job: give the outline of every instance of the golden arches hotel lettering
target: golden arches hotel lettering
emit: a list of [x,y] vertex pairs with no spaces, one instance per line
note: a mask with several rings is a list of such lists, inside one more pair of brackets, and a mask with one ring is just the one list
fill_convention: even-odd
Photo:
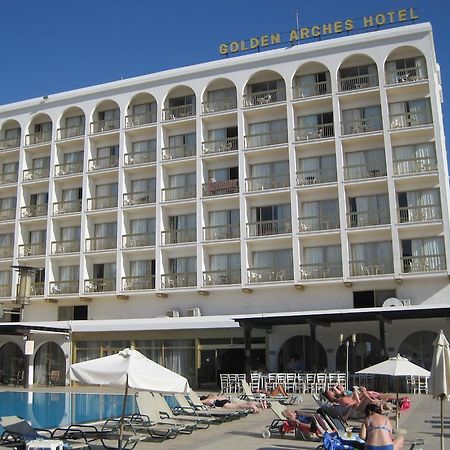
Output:
[[[294,29],[289,32],[289,42],[294,43],[299,41],[334,34],[353,31],[357,26],[364,29],[415,20],[419,19],[413,8],[409,8],[366,16],[361,19],[347,19],[309,27],[305,27],[298,29]],[[223,55],[243,51],[252,50],[282,43],[281,33],[278,32],[250,38],[246,40],[234,41],[230,43],[222,43],[219,47],[219,53]]]

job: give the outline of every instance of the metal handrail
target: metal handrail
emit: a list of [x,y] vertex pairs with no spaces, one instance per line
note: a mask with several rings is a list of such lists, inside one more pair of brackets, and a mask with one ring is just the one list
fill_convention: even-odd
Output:
[[49,283],[50,290],[50,295],[54,295],[78,293],[79,289],[79,280],[56,280]]
[[44,282],[33,282],[31,283],[30,294],[32,296],[39,296],[44,295]]
[[86,252],[93,251],[104,250],[108,250],[117,248],[117,240],[116,236],[109,237],[100,237],[86,238]]
[[340,222],[339,215],[320,215],[318,216],[305,216],[299,218],[299,228],[300,232],[314,231],[325,230],[332,230],[340,228]]
[[313,185],[317,184],[328,183],[337,181],[337,172],[336,167],[332,169],[316,169],[300,171],[296,172],[297,182],[297,186]]
[[436,171],[437,169],[437,161],[435,157],[423,157],[421,158],[414,158],[397,160],[395,159],[393,160],[394,168],[394,173],[397,175],[416,173]]
[[90,279],[84,279],[84,291],[90,293],[110,291],[116,291],[116,278],[92,278]]
[[108,119],[104,120],[94,121],[90,123],[90,134],[102,133],[105,132],[112,131],[116,130],[120,128],[120,119],[116,118],[118,119]]
[[96,210],[101,209],[112,208],[117,207],[118,202],[116,196],[100,196],[102,197],[98,197],[88,198],[87,201],[88,211]]
[[401,257],[402,265],[402,273],[421,272],[432,272],[437,271],[446,270],[446,258],[445,254],[438,254],[436,255],[427,255],[405,256]]
[[80,161],[79,162],[75,162],[65,163],[57,165],[55,165],[55,174],[56,176],[60,176],[74,174],[83,172],[83,163],[84,162]]
[[388,274],[392,274],[394,270],[392,258],[391,257],[391,262],[385,259],[365,260],[353,260],[349,262],[350,268],[350,276],[367,276]]
[[161,275],[161,283],[163,288],[171,288],[188,287],[197,286],[197,272],[186,272],[184,273],[169,273]]
[[19,257],[34,256],[40,255],[44,255],[46,250],[46,246],[45,242],[41,243],[41,242],[37,243],[33,243],[23,244],[19,245]]
[[0,150],[15,148],[21,147],[20,146],[20,137],[15,137],[17,138],[13,138],[0,140]]
[[163,109],[163,121],[173,120],[195,116],[196,112],[196,104],[186,104],[188,105],[183,105],[171,107]]
[[274,132],[256,133],[258,134],[244,136],[245,142],[245,148],[253,148],[271,145],[286,144],[288,141],[288,134],[286,129],[282,131]]
[[353,211],[347,213],[348,222],[348,226],[353,228],[355,227],[370,226],[381,225],[390,223],[390,215],[389,210],[369,210],[365,211]]
[[73,126],[69,127],[65,127],[57,129],[57,140],[61,140],[66,139],[77,137],[84,136],[85,132],[85,126],[84,124],[82,125]]
[[58,202],[53,203],[53,214],[63,214],[81,212],[82,205],[82,201],[81,199],[77,199],[77,200]]
[[390,114],[390,128],[392,129],[405,128],[432,124],[432,114],[430,109],[425,111],[413,112],[408,112],[397,114]]
[[161,234],[162,244],[170,244],[181,243],[192,242],[196,241],[196,228],[186,228],[184,229],[179,229],[162,231]]
[[343,276],[342,267],[342,262],[322,262],[324,263],[304,264],[300,264],[300,276],[302,280],[313,279],[338,278]]
[[234,137],[230,137],[225,139],[220,139],[210,140],[202,142],[202,150],[203,154],[219,153],[238,150],[238,136]]
[[155,245],[155,234],[145,233],[135,233],[133,234],[126,234],[122,236],[122,247],[125,248],[143,247],[147,246],[151,246]]
[[196,144],[181,144],[183,145],[171,146],[162,148],[162,160],[169,160],[182,158],[191,157],[196,155]]
[[42,132],[32,133],[25,136],[25,144],[26,146],[33,145],[50,142],[51,141],[52,133],[51,131],[44,131],[46,132]]
[[135,192],[123,193],[123,205],[126,206],[145,204],[154,203],[156,202],[156,192],[142,191]]
[[210,114],[215,112],[219,112],[228,110],[232,110],[237,108],[237,97],[229,97],[221,100],[208,101],[202,102],[202,110],[203,114]]
[[127,165],[134,165],[148,163],[152,162],[156,162],[156,150],[152,151],[144,151],[128,153],[124,154],[124,164]]
[[241,269],[232,270],[228,269],[229,270],[225,270],[203,271],[203,282],[205,286],[224,285],[237,284],[241,283]]
[[14,246],[12,245],[4,245],[0,247],[0,258],[8,258],[13,257],[14,251]]
[[327,124],[320,124],[302,127],[298,127],[294,129],[296,141],[300,141],[320,139],[325,139],[329,138],[334,137],[334,126],[332,122]]
[[125,116],[125,127],[130,128],[144,125],[156,123],[157,119],[156,112],[148,112],[142,113],[133,114]]
[[249,237],[259,236],[263,236],[292,233],[292,224],[290,219],[288,220],[271,220],[252,222],[247,223],[247,232]]
[[280,89],[275,89],[246,94],[243,97],[243,107],[262,106],[273,103],[284,101],[286,100],[286,91],[285,87]]
[[44,167],[40,168],[36,168],[28,169],[23,170],[23,181],[30,181],[38,179],[47,178],[49,177],[50,172],[50,168],[48,167]]
[[240,224],[226,224],[224,225],[219,225],[207,226],[203,227],[204,235],[204,240],[236,239],[240,237]]
[[47,215],[48,208],[48,204],[39,204],[37,205],[32,205],[21,207],[21,218],[25,218],[38,217]]
[[10,297],[11,296],[12,284],[0,284],[0,298]]
[[331,83],[327,81],[321,81],[298,86],[294,86],[293,91],[293,96],[295,99],[300,98],[305,98],[322,95],[326,95],[331,93]]
[[269,189],[278,189],[285,188],[290,186],[290,180],[289,173],[282,174],[267,176],[262,176],[256,177],[246,178],[246,189],[248,192]]
[[356,76],[341,78],[339,80],[339,88],[340,92],[342,92],[354,90],[365,89],[378,86],[378,74],[365,74]]
[[203,196],[213,196],[233,194],[239,192],[239,179],[229,179],[231,180],[217,181],[209,181],[203,184],[202,188]]
[[442,219],[442,212],[440,204],[431,204],[429,205],[422,205],[402,207],[398,207],[399,221],[401,223],[420,222],[438,220]]
[[387,84],[397,84],[409,82],[415,82],[420,81],[427,80],[427,75],[422,76],[418,67],[407,67],[409,68],[397,69],[389,71],[386,71],[386,79],[389,80]]
[[115,155],[111,156],[108,156],[91,159],[88,162],[88,170],[90,171],[99,170],[118,167],[119,157]]
[[0,184],[4,184],[17,182],[18,180],[18,172],[8,172],[6,173],[0,173]]
[[163,197],[164,201],[178,200],[192,198],[196,197],[196,185],[190,186],[174,187],[162,189]]
[[146,275],[144,276],[130,276],[122,277],[122,290],[140,290],[155,289],[155,275]]
[[372,117],[366,118],[361,118],[356,120],[341,122],[342,132],[343,135],[359,134],[364,133],[382,130],[383,126],[381,116],[376,116]]
[[0,221],[11,220],[15,219],[16,215],[16,208],[10,208],[8,209],[0,209]]
[[58,254],[75,253],[80,251],[80,241],[78,238],[77,240],[55,241],[51,242],[51,253],[54,255]]
[[386,165],[380,162],[379,165],[370,165],[365,164],[351,165],[344,166],[344,176],[346,180],[352,180],[369,178],[373,178],[382,177],[387,175]]
[[247,271],[248,282],[251,283],[274,282],[294,280],[293,268],[290,265],[289,267],[260,267],[248,268]]

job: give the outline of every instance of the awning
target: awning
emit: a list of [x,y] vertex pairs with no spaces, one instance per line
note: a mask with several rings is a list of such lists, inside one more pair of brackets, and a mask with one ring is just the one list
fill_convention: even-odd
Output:
[[55,334],[68,334],[70,331],[70,325],[66,322],[35,322],[37,323],[29,322],[8,322],[6,323],[0,323],[0,335],[23,335],[44,333]]

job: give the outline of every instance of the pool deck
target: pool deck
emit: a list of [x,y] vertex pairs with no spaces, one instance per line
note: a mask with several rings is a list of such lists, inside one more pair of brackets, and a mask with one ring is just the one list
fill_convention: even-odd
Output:
[[[157,446],[165,450],[186,449],[206,449],[223,450],[245,449],[266,450],[315,449],[319,444],[315,442],[308,442],[297,440],[292,436],[287,436],[283,438],[275,437],[264,439],[261,434],[266,426],[276,417],[269,409],[232,422],[212,426],[208,429],[195,431],[192,435],[181,435],[176,438],[162,443],[148,442],[139,443],[135,450],[149,450]],[[405,440],[407,444],[417,438],[425,439],[425,444],[423,448],[436,450],[440,448],[439,434],[440,430],[439,401],[434,400],[431,396],[408,394],[411,401],[411,408],[401,415],[400,428],[406,430]],[[36,392],[61,392],[120,393],[118,389],[93,387],[79,387],[73,388],[55,387],[53,388],[32,388]],[[445,402],[444,407],[444,426],[446,433],[446,444],[450,446],[450,402]],[[306,412],[313,412],[317,407],[311,395],[305,394],[303,403],[294,407]],[[7,390],[24,391],[20,388],[14,388],[0,387],[0,392]],[[408,450],[410,445],[405,445],[403,449]],[[103,448],[99,445],[95,450]],[[352,422],[356,426],[358,422]]]

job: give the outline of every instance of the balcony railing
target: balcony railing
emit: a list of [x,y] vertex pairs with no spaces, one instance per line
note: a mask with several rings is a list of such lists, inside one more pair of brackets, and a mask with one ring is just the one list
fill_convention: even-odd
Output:
[[432,272],[446,270],[446,259],[445,255],[421,255],[419,256],[404,256],[401,258],[402,262],[402,273],[421,272]]
[[103,157],[92,159],[91,158],[88,162],[88,170],[91,171],[99,170],[118,167],[118,156],[105,156],[107,157]]
[[378,225],[389,224],[390,222],[390,217],[389,210],[370,210],[366,211],[359,211],[351,212],[347,213],[348,222],[348,226],[353,228],[354,227],[374,226]]
[[239,179],[231,179],[230,180],[218,181],[210,181],[203,184],[203,196],[216,196],[221,195],[234,194],[239,192]]
[[14,148],[18,148],[20,145],[20,137],[15,137],[17,138],[12,138],[8,139],[0,140],[0,150],[10,149]]
[[122,244],[123,248],[129,248],[142,247],[151,246],[155,245],[155,233],[135,233],[133,234],[126,234],[122,236]]
[[53,295],[71,294],[79,292],[79,279],[73,280],[56,281],[50,282],[50,294]]
[[320,216],[307,216],[299,218],[299,228],[300,232],[316,231],[325,230],[334,230],[340,228],[340,224],[339,215],[322,215]]
[[185,199],[196,198],[196,186],[185,186],[183,187],[176,187],[166,188],[162,189],[163,197],[164,201],[168,201]]
[[292,228],[291,219],[282,221],[280,220],[272,220],[253,222],[247,223],[247,232],[249,237],[274,235],[290,233],[292,232]]
[[132,276],[122,277],[122,290],[138,290],[155,289],[155,275],[136,276]]
[[331,84],[327,81],[322,81],[294,87],[293,92],[295,98],[305,98],[314,96],[325,95],[331,93]]
[[140,191],[138,192],[132,192],[123,194],[123,206],[127,206],[156,203],[156,192]]
[[16,208],[12,208],[8,209],[0,209],[0,221],[14,220],[16,215]]
[[241,283],[241,269],[236,269],[234,270],[221,270],[207,271],[203,272],[203,282],[205,286],[224,285],[237,284]]
[[427,79],[425,73],[422,74],[423,70],[416,67],[410,67],[408,68],[398,69],[386,72],[386,79],[388,80],[388,84],[397,84],[411,82],[421,81]]
[[371,276],[387,274],[392,274],[394,271],[392,257],[389,261],[387,258],[374,260],[358,260],[350,261],[350,276]]
[[363,118],[351,121],[342,122],[342,131],[343,135],[359,134],[364,133],[372,132],[382,130],[382,117],[371,117],[369,118]]
[[243,103],[244,107],[257,106],[262,106],[267,105],[273,103],[284,101],[286,100],[286,91],[283,87],[283,89],[276,89],[258,92],[244,95],[244,101]]
[[171,107],[163,109],[163,120],[167,121],[172,120],[180,119],[195,116],[196,110],[195,104],[184,105]]
[[25,144],[26,146],[39,144],[50,142],[52,134],[51,131],[47,131],[43,132],[40,132],[29,134],[25,136]]
[[320,124],[311,126],[307,126],[295,128],[295,137],[296,141],[301,141],[330,138],[334,136],[334,125],[331,123],[327,124]]
[[25,218],[40,217],[47,215],[48,208],[48,204],[40,204],[36,205],[32,205],[26,206],[21,208],[21,218]]
[[0,298],[4,298],[12,296],[11,295],[12,284],[0,284]]
[[32,282],[31,285],[30,292],[31,296],[39,296],[44,295],[44,282]]
[[196,228],[190,228],[192,229],[185,228],[187,229],[161,231],[162,244],[173,244],[177,243],[196,242]]
[[124,164],[127,165],[135,165],[156,162],[156,151],[143,151],[139,152],[127,153],[124,156]]
[[393,161],[395,175],[411,174],[418,173],[431,172],[437,170],[437,161],[435,157],[423,157],[421,158],[416,158],[397,160]]
[[125,126],[126,128],[130,128],[144,125],[149,124],[156,123],[156,112],[148,112],[144,113],[139,113],[125,116]]
[[337,182],[337,171],[335,167],[331,169],[316,169],[300,171],[296,173],[298,186],[313,185],[333,182]]
[[244,137],[245,141],[245,148],[253,148],[272,145],[285,144],[288,142],[287,130],[283,130],[285,131],[260,133],[252,135],[248,135]]
[[300,276],[302,280],[315,279],[338,278],[343,276],[342,267],[342,262],[322,262],[324,263],[304,264],[300,265]]
[[349,165],[344,167],[344,175],[346,180],[352,180],[361,179],[382,177],[387,175],[386,167],[381,164],[377,166],[372,166],[374,165],[369,166],[365,164],[358,165]]
[[390,128],[393,129],[405,128],[426,125],[432,124],[432,112],[428,110],[426,111],[412,112],[408,112],[400,114],[390,114]]
[[220,139],[205,141],[202,144],[203,155],[204,154],[218,153],[238,150],[238,137],[231,137],[224,139]]
[[78,199],[76,200],[61,202],[57,202],[53,203],[53,214],[57,215],[58,214],[65,214],[81,212],[82,204],[82,199]]
[[82,173],[83,171],[83,163],[84,162],[80,161],[79,162],[75,162],[65,163],[58,165],[55,166],[55,175],[57,176],[61,176],[73,174]]
[[293,280],[293,271],[292,267],[256,267],[247,269],[248,282],[251,283],[274,282]]
[[18,180],[18,172],[8,172],[6,173],[0,173],[0,184],[4,184],[17,182]]
[[86,238],[86,252],[93,251],[104,250],[117,249],[117,239],[115,235],[110,237],[102,237]]
[[85,128],[84,123],[83,125],[79,125],[70,127],[66,127],[57,129],[57,140],[61,140],[66,139],[77,137],[84,136],[85,132]]
[[84,279],[84,291],[87,293],[114,291],[116,290],[116,278],[93,278],[91,279]]
[[162,149],[162,160],[169,160],[182,158],[191,157],[196,155],[196,146],[191,144],[185,144],[176,146],[166,147]]
[[202,110],[203,114],[208,114],[216,112],[232,110],[237,108],[237,97],[228,97],[220,100],[208,101],[202,102]]
[[428,221],[438,220],[442,218],[441,206],[439,203],[434,205],[424,205],[418,206],[400,207],[398,208],[399,214],[399,222],[402,223],[423,222]]
[[38,179],[47,178],[49,177],[50,170],[48,166],[43,168],[39,168],[27,169],[23,171],[23,181],[30,181]]
[[116,130],[120,128],[120,119],[108,119],[110,120],[105,120],[95,121],[90,123],[90,134],[93,134],[106,132]]
[[276,189],[285,188],[290,186],[290,178],[288,172],[287,174],[283,174],[267,176],[254,177],[246,179],[246,187],[248,192],[253,191],[263,190],[270,189]]
[[0,246],[0,258],[9,258],[13,257],[14,251],[14,246],[12,245],[2,245],[4,246]]
[[339,87],[341,92],[354,90],[365,89],[372,87],[378,86],[378,78],[377,74],[364,74],[366,75],[361,75],[343,78],[340,78],[339,83]]
[[100,197],[88,198],[87,201],[88,211],[91,211],[100,209],[113,208],[117,207],[118,202],[116,196],[103,196],[105,197]]
[[161,282],[163,288],[175,288],[197,286],[197,272],[187,272],[185,273],[170,273],[161,275]]
[[19,257],[34,256],[40,255],[44,255],[46,250],[46,246],[45,242],[41,243],[32,243],[19,245]]
[[240,237],[240,224],[226,224],[224,225],[220,225],[206,226],[203,228],[204,232],[204,240],[236,239]]
[[53,255],[60,254],[75,253],[80,251],[80,240],[66,240],[64,241],[53,241],[51,244],[51,252]]

